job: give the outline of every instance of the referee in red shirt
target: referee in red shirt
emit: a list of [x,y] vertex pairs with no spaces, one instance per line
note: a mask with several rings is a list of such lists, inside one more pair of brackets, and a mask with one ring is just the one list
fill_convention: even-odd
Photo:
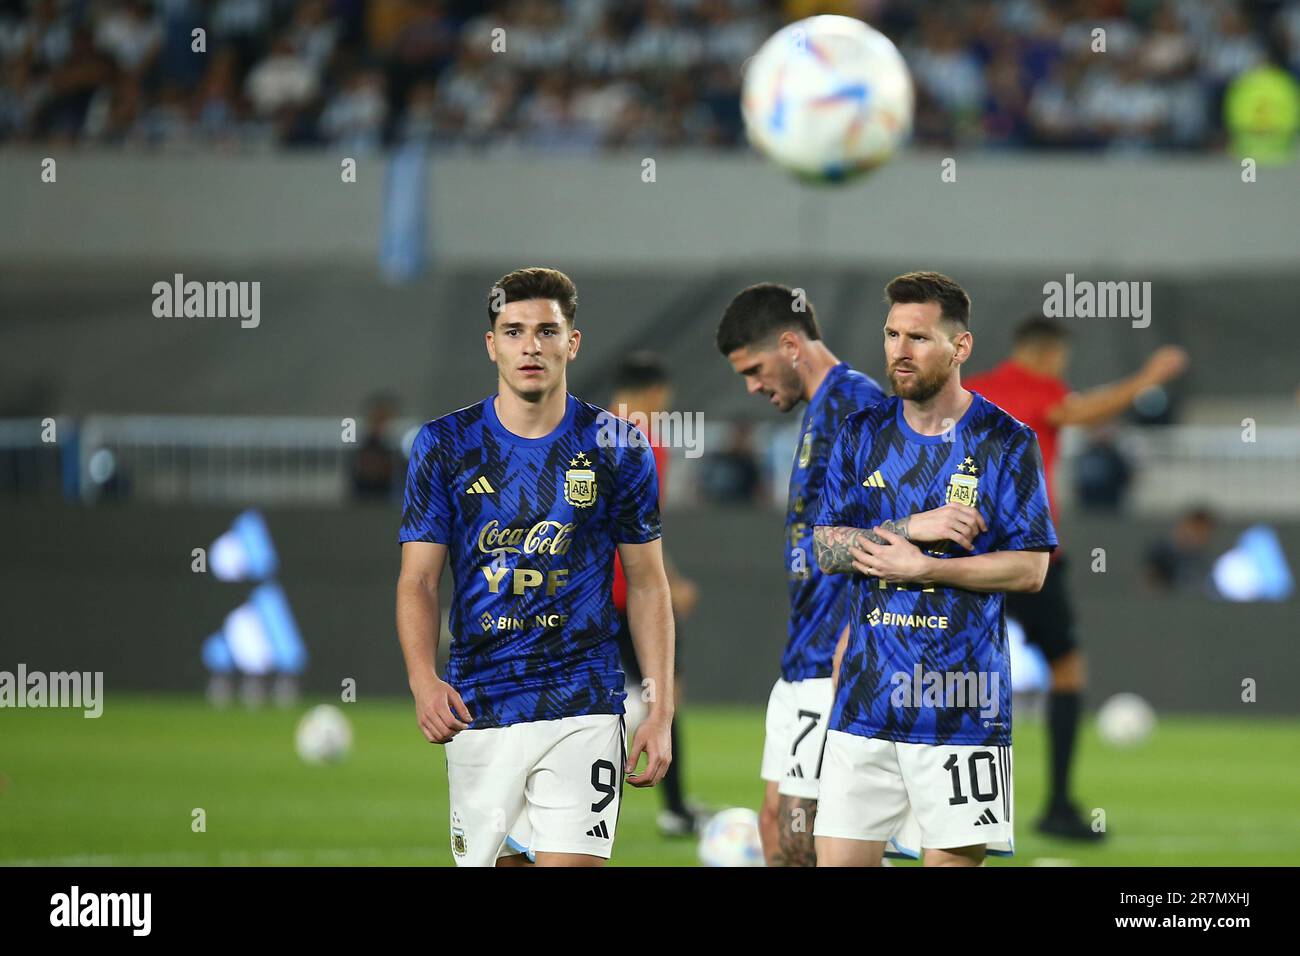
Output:
[[[980,394],[1034,429],[1040,445],[1053,520],[1060,528],[1053,486],[1059,428],[1069,425],[1091,426],[1105,423],[1123,414],[1143,389],[1163,384],[1183,373],[1188,363],[1188,355],[1175,345],[1155,349],[1139,372],[1125,379],[1081,393],[1072,392],[1063,380],[1069,362],[1068,331],[1061,322],[1035,314],[1025,319],[1014,332],[1011,357],[988,372],[963,381],[964,386]],[[1006,614],[1021,623],[1028,641],[1040,647],[1052,669],[1048,711],[1050,775],[1049,803],[1037,829],[1050,835],[1081,840],[1099,840],[1105,834],[1093,830],[1070,798],[1069,780],[1082,696],[1086,683],[1085,661],[1076,641],[1073,611],[1066,586],[1062,548],[1054,552],[1042,591],[1006,595]]]

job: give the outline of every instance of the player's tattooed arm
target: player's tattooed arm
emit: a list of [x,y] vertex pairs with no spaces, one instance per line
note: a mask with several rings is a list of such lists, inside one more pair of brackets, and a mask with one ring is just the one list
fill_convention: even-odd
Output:
[[[911,516],[908,516],[898,520],[888,519],[880,523],[879,527],[883,529],[899,535],[907,540],[911,540],[909,529]],[[876,543],[884,543],[883,539],[873,535],[872,538]]]
[[817,526],[814,530],[814,544],[818,565],[824,573],[850,573],[854,570],[851,549],[861,548],[861,541],[866,540],[878,544],[889,543],[868,529],[840,526]]

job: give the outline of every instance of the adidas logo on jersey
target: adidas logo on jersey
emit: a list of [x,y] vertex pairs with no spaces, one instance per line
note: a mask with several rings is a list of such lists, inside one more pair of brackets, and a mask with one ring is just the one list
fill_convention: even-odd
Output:
[[465,489],[465,494],[491,494],[496,492],[485,476],[479,476],[470,486]]
[[975,822],[974,826],[985,825],[993,825],[999,822],[993,813],[991,809],[986,809],[979,819]]
[[610,837],[605,823],[602,819],[596,826],[586,831],[586,835],[608,840]]
[[865,479],[861,484],[865,487],[879,488],[881,489],[885,488],[885,482],[879,469]]

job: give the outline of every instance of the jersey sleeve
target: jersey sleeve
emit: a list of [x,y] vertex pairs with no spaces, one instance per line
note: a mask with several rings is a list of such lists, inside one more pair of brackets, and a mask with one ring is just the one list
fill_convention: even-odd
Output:
[[619,463],[613,505],[611,510],[616,543],[643,544],[661,537],[661,522],[659,506],[659,486],[655,457],[645,437],[635,429],[630,429],[626,447]]
[[1037,440],[1030,428],[1019,428],[1007,442],[1000,471],[995,506],[994,551],[1026,550],[1040,548],[1055,548],[1059,542],[1051,519],[1041,456]]
[[453,510],[441,456],[431,426],[426,424],[418,434],[412,448],[405,487],[402,521],[398,537],[399,543],[412,542],[424,542],[450,544]]
[[829,454],[817,512],[813,521],[814,526],[853,526],[849,511],[851,503],[850,497],[856,489],[855,474],[855,463],[859,430],[855,416],[850,416],[844,419],[837,432]]

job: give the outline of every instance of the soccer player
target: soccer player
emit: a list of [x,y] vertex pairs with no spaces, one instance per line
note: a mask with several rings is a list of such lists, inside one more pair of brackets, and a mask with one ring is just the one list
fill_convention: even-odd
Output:
[[766,782],[760,830],[768,866],[815,866],[812,826],[815,815],[821,754],[832,701],[833,653],[848,620],[848,578],[821,573],[813,556],[810,518],[819,502],[829,449],[837,429],[848,414],[885,398],[875,381],[839,360],[822,340],[813,305],[791,288],[769,282],[744,289],[729,303],[716,333],[716,345],[753,394],[761,394],[783,413],[807,403],[790,479],[784,545],[790,610],[781,673],[769,697],[761,775]]
[[[567,394],[566,368],[579,352],[581,334],[574,326],[578,292],[569,278],[556,270],[529,267],[501,277],[489,293],[486,349],[499,374],[496,394],[424,425],[412,447],[401,528],[402,562],[397,591],[397,624],[420,728],[429,742],[445,745],[451,805],[451,848],[457,865],[594,866],[609,858],[617,825],[624,773],[634,787],[654,786],[671,761],[673,623],[663,562],[654,458],[644,436],[625,421]],[[639,663],[658,688],[627,752],[623,716],[624,683],[615,636],[618,622],[610,598],[614,552],[619,553],[627,579],[629,623]],[[445,679],[435,673],[440,616],[437,583],[449,559],[455,584],[449,626],[453,638]],[[643,752],[648,766],[634,773]]]
[[898,276],[886,286],[885,358],[895,397],[846,418],[831,452],[814,534],[818,562],[825,573],[850,575],[850,628],[825,750],[815,831],[818,866],[879,865],[887,842],[914,816],[926,865],[980,865],[987,853],[1013,850],[1010,686],[1002,593],[1040,589],[1055,540],[1037,445],[1032,429],[961,385],[960,367],[971,356],[970,298],[954,280],[936,273],[920,272]]
[[[670,407],[672,392],[670,377],[664,362],[653,352],[640,351],[629,354],[620,362],[615,374],[615,390],[610,402],[610,410],[622,417],[648,423]],[[661,834],[671,837],[692,836],[697,830],[704,815],[688,804],[684,791],[683,773],[684,757],[680,743],[682,714],[681,656],[675,647],[674,660],[677,667],[674,684],[676,695],[671,743],[673,759],[659,788],[663,795],[664,808],[656,819]],[[627,618],[627,584],[620,560],[615,555],[612,600],[619,617],[618,641],[625,673],[629,677],[628,719],[635,727],[639,714],[641,697],[647,685],[637,663]],[[665,553],[664,562],[669,581],[674,617],[675,635],[680,645],[681,635],[680,623],[691,616],[699,598],[697,585],[677,570],[669,555]],[[656,443],[658,436],[653,429],[649,437],[657,469],[660,504],[666,494],[670,458],[667,449]]]
[[[1111,421],[1130,408],[1135,397],[1146,388],[1163,384],[1182,373],[1189,360],[1184,350],[1170,345],[1155,350],[1140,371],[1128,378],[1081,393],[1072,393],[1063,379],[1069,360],[1067,328],[1058,321],[1034,313],[1015,329],[1011,357],[990,371],[971,378],[965,385],[1033,428],[1039,440],[1054,520],[1059,516],[1051,490],[1057,454],[1059,428],[1069,425],[1095,425]],[[1105,833],[1091,828],[1070,797],[1070,773],[1086,675],[1085,660],[1077,645],[1073,611],[1067,588],[1064,556],[1058,551],[1053,554],[1042,591],[1008,594],[1005,611],[1023,626],[1027,641],[1040,647],[1051,668],[1051,687],[1048,701],[1049,757],[1050,765],[1048,806],[1036,827],[1040,832],[1071,839],[1100,841]]]

